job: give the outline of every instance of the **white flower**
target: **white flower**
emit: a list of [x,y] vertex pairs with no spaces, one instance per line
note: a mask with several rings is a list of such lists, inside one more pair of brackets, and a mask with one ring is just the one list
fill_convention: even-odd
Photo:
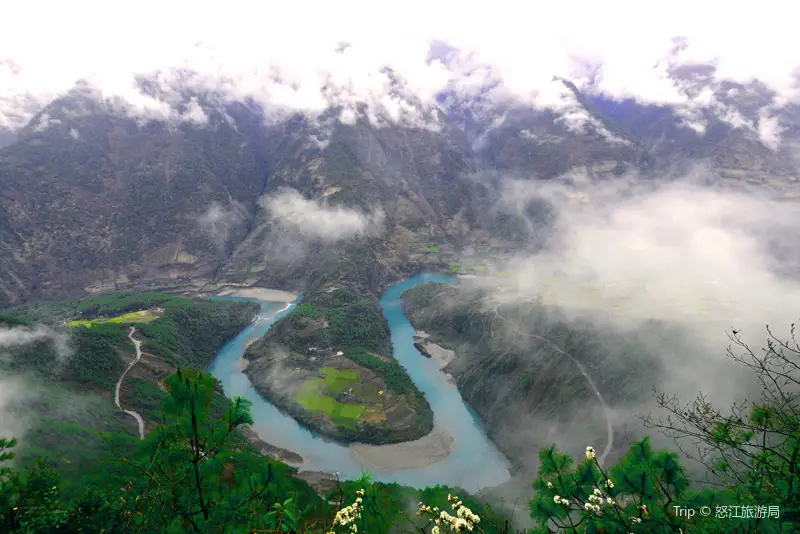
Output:
[[553,489],[554,487],[554,486],[551,482],[547,482],[547,486],[549,489]]
[[434,526],[431,530],[431,534],[440,534],[440,529],[438,526]]
[[553,500],[554,500],[555,503],[559,503],[561,499],[562,498],[558,495],[555,495]]
[[594,450],[592,446],[587,446],[586,449],[586,457],[591,460],[594,459],[596,455]]
[[614,487],[613,483],[610,479],[606,481],[606,485],[608,488],[612,488]]

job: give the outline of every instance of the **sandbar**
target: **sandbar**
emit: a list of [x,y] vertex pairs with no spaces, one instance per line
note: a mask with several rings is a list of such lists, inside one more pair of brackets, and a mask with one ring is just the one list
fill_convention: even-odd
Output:
[[245,288],[227,289],[220,292],[217,296],[233,296],[245,298],[252,298],[265,301],[274,302],[284,302],[289,303],[295,301],[299,295],[287,291],[265,288],[251,287]]
[[432,465],[446,458],[454,451],[455,439],[440,428],[434,428],[429,434],[417,440],[394,444],[384,445],[372,445],[357,443],[350,445],[350,450],[354,457],[367,467],[388,471],[398,471],[406,469],[420,468]]

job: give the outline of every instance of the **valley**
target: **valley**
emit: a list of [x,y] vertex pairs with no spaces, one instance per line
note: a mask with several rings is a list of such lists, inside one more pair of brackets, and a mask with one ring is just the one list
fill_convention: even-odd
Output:
[[[381,302],[390,327],[398,332],[392,336],[394,350],[392,356],[353,353],[353,360],[346,357],[347,349],[326,354],[326,327],[317,328],[315,349],[283,366],[270,360],[271,353],[254,360],[248,354],[255,348],[255,354],[280,350],[277,341],[281,326],[306,317],[312,312],[299,305],[274,315],[278,304],[262,303],[262,319],[243,332],[222,351],[210,368],[210,372],[220,379],[229,395],[242,395],[253,401],[254,427],[264,439],[279,447],[300,453],[300,476],[317,471],[326,471],[344,476],[357,476],[366,466],[377,480],[397,482],[414,487],[423,487],[438,481],[456,484],[470,483],[485,486],[496,485],[508,479],[507,462],[486,438],[479,422],[464,404],[458,392],[436,368],[431,368],[413,348],[413,334],[399,306],[399,295],[408,288],[438,278],[432,275],[420,277],[390,286]],[[330,395],[352,387],[355,398],[342,398],[344,407],[365,398],[383,403],[410,393],[430,404],[430,426],[415,435],[390,428],[391,434],[377,435],[366,424],[353,428],[347,418],[329,416],[337,407],[329,399],[337,400]],[[310,402],[330,421],[327,432],[320,419],[304,418],[303,402]],[[259,385],[267,376],[273,381],[272,388],[288,390],[283,400]],[[321,432],[344,442],[358,442],[345,446],[316,438],[314,433]],[[238,355],[244,351],[250,360],[243,373],[238,364]],[[298,336],[298,347],[309,345],[306,337]],[[365,384],[364,375],[375,377],[375,382]],[[365,412],[371,408],[368,403],[358,416],[373,415]],[[305,366],[304,371],[295,371],[295,366]],[[371,366],[358,367],[359,361]],[[359,387],[368,387],[365,394]]]
[[[650,28],[602,48],[587,27],[576,33],[570,52],[549,62],[550,42],[530,42],[539,57],[503,38],[508,25],[521,20],[527,37],[549,32],[547,19],[510,12],[484,52],[467,47],[482,32],[460,31],[453,42],[422,36],[387,47],[368,38],[345,40],[332,13],[307,32],[251,6],[226,28],[217,23],[226,10],[195,10],[212,15],[189,38],[177,28],[126,37],[133,51],[153,45],[146,62],[73,74],[65,66],[106,49],[105,33],[93,28],[42,50],[66,51],[79,36],[94,39],[57,69],[39,72],[0,57],[0,79],[19,95],[0,94],[0,532],[46,534],[79,532],[344,534],[564,532],[663,534],[794,533],[800,522],[796,376],[798,348],[792,322],[800,313],[800,107],[795,73],[761,81],[716,60],[701,65],[683,37],[648,43]],[[681,517],[674,505],[698,507],[785,505],[786,519]],[[606,67],[598,56],[612,52],[646,62],[636,81],[625,57]],[[787,335],[769,335],[761,353],[763,325],[792,325]],[[399,10],[427,22],[439,8]],[[268,47],[240,46],[263,36],[282,36]],[[161,35],[175,36],[188,53],[185,59]],[[378,25],[380,35],[394,32],[395,20]],[[293,47],[282,31],[304,36]],[[221,49],[208,43],[225,34]]]

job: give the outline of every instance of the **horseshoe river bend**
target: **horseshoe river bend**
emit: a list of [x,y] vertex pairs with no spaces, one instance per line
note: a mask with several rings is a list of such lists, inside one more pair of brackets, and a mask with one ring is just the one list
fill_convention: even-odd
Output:
[[[316,435],[261,397],[252,386],[249,379],[240,369],[239,361],[249,342],[266,334],[272,324],[292,310],[298,301],[289,304],[257,300],[261,307],[258,319],[223,346],[208,371],[220,381],[229,397],[244,397],[252,402],[253,427],[263,439],[271,444],[300,454],[303,458],[300,470],[317,470],[337,473],[343,479],[358,477],[366,469],[375,480],[402,484],[419,488],[443,484],[471,490],[499,485],[510,479],[509,462],[488,438],[477,415],[463,400],[457,388],[431,359],[423,357],[414,346],[414,329],[403,311],[400,297],[408,289],[427,282],[455,283],[452,277],[428,274],[415,277],[388,287],[380,299],[381,307],[390,327],[394,356],[406,369],[410,377],[427,398],[434,413],[434,426],[454,438],[450,454],[432,465],[388,470],[362,463],[353,448]],[[392,453],[402,455],[404,443],[372,447],[392,447]],[[215,299],[255,300],[228,296]]]

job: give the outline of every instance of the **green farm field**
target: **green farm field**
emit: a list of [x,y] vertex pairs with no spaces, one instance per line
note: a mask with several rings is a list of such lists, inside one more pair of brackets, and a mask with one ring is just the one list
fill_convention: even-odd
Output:
[[365,405],[358,403],[340,403],[333,396],[345,391],[354,385],[359,383],[360,379],[358,372],[351,370],[340,370],[329,367],[320,370],[324,377],[308,380],[301,384],[294,396],[295,401],[304,408],[312,412],[320,412],[330,416],[335,423],[350,428],[355,428],[356,422],[365,410]]

